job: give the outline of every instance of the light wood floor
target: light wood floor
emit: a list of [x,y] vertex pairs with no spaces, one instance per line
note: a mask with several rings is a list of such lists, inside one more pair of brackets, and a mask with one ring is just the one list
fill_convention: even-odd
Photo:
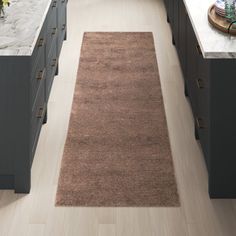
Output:
[[[183,81],[175,49],[171,44],[171,36],[169,27],[166,21],[165,9],[162,0],[69,0],[68,9],[68,39],[65,43],[61,54],[59,75],[55,79],[49,104],[49,117],[47,125],[43,126],[32,169],[32,189],[30,195],[17,195],[10,191],[0,191],[0,235],[25,236],[39,236],[43,235],[52,236],[136,236],[183,236],[187,235],[194,236],[231,236],[236,235],[236,201],[230,200],[210,200],[207,191],[207,174],[201,151],[193,136],[193,121],[188,101],[183,94]],[[82,37],[84,31],[152,31],[154,34],[158,61],[172,149],[177,181],[181,202],[181,208],[59,208],[54,206],[57,183],[64,143],[66,136],[75,81]]]

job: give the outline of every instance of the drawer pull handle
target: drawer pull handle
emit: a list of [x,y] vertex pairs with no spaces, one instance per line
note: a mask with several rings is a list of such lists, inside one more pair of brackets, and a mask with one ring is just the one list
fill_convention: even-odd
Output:
[[65,3],[66,1],[67,0],[62,0],[61,3]]
[[204,129],[205,128],[204,123],[202,118],[196,118],[196,122],[198,129]]
[[198,54],[202,56],[202,52],[200,46],[198,45],[197,44],[196,49]]
[[197,87],[200,89],[204,89],[204,83],[202,79],[196,79]]
[[51,66],[53,67],[57,66],[58,60],[57,59],[53,59],[52,62]]
[[37,80],[43,80],[45,76],[45,68],[39,72],[37,78]]
[[58,7],[57,6],[57,1],[53,1],[52,8]]
[[37,117],[37,118],[41,119],[39,118],[43,118],[45,111],[45,105],[44,107],[40,107],[38,112]]
[[53,28],[52,35],[56,35],[58,30],[57,28]]
[[63,24],[62,27],[62,31],[64,31],[66,27],[66,24]]
[[41,38],[38,43],[38,48],[43,46],[44,44],[44,40],[45,39]]

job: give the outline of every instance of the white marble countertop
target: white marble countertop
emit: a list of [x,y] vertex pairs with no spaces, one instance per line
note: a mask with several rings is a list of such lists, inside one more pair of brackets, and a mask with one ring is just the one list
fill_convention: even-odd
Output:
[[[11,0],[11,6],[6,9],[6,16],[4,20],[0,19],[0,56],[6,55],[9,56],[27,56],[31,55],[47,12],[51,2],[51,0]],[[183,0],[191,21],[200,46],[204,57],[207,58],[236,58],[236,37],[226,35],[213,28],[208,22],[207,13],[208,7],[216,1],[214,0]]]
[[212,27],[208,21],[207,11],[210,6],[215,3],[215,0],[183,0],[193,26],[194,30],[203,54],[204,58],[236,58],[236,36],[230,36],[226,34],[220,32]]
[[6,15],[4,19],[0,19],[0,56],[30,56],[32,53],[41,29],[50,5],[52,0],[11,0],[11,4],[10,7],[6,7],[5,10]]

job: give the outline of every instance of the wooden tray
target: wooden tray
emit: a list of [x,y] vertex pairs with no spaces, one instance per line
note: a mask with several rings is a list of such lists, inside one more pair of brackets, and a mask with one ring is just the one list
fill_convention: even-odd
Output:
[[236,28],[232,28],[236,26],[231,26],[231,27],[228,33],[228,29],[231,23],[227,22],[226,18],[219,16],[215,11],[214,3],[210,8],[209,8],[208,13],[208,20],[211,24],[213,26],[219,30],[223,32],[231,35],[235,35],[236,37]]

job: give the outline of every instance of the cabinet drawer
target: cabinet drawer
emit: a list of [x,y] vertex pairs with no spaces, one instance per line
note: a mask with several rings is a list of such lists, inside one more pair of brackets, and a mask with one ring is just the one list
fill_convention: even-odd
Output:
[[209,168],[209,129],[210,125],[209,123],[210,119],[209,114],[210,116],[209,107],[209,68],[208,61],[202,58],[201,54],[198,54],[198,76],[196,79],[196,84],[197,106],[197,114],[196,121],[198,132],[199,139],[204,155],[206,162],[207,168]]
[[66,15],[67,1],[65,0],[57,0],[59,1],[58,5],[59,3],[58,14],[58,23],[59,27],[62,27],[64,23],[65,25],[66,21]]
[[190,21],[187,16],[187,42],[186,53],[187,57],[186,62],[186,81],[188,88],[189,95],[192,109],[195,120],[195,126],[204,155],[206,160],[207,168],[209,165],[209,66],[207,60],[203,59],[201,51]]
[[174,18],[173,20],[174,3],[175,0],[169,0],[168,3],[168,10],[167,8],[168,12],[169,20],[171,26],[172,26]]
[[209,126],[208,117],[201,113],[199,113],[198,116],[195,117],[195,124],[197,131],[197,132],[199,139],[206,163],[207,168],[209,168],[209,132]]
[[185,80],[186,78],[186,54],[187,34],[186,36],[187,28],[187,24],[186,26],[187,20],[187,14],[183,1],[179,1],[179,13],[178,11],[179,17],[179,26],[178,30],[179,40],[179,47],[178,52],[180,63]]
[[203,81],[204,85],[205,88],[209,88],[210,86],[210,65],[209,60],[203,58],[201,51],[198,45],[197,48],[199,48],[198,59],[198,70],[199,78]]
[[208,62],[208,60],[203,58],[200,50],[198,44],[196,47],[198,52],[197,56],[197,74],[196,81],[195,86],[196,84],[197,105],[198,106],[197,109],[201,116],[204,117],[205,123],[209,124],[208,123],[209,117],[209,89],[210,91],[209,76],[210,66]]
[[173,3],[173,14],[172,29],[175,45],[178,51],[179,47],[179,12],[178,14],[179,8],[179,2],[178,0],[174,0]]
[[56,0],[54,1],[53,1],[48,14],[47,25],[47,34],[46,39],[47,37],[46,50],[46,56],[50,56],[48,55],[51,54],[51,50],[53,49],[53,45],[56,43],[57,43],[58,30],[57,19],[57,11],[58,3]]
[[47,64],[46,71],[47,69],[46,80],[46,100],[48,100],[52,84],[55,74],[57,68],[58,60],[57,53],[57,49],[56,45],[54,45],[52,50],[51,53],[47,59]]
[[30,86],[31,92],[31,107],[33,107],[39,88],[41,84],[42,83],[43,83],[46,77],[45,59],[44,53],[41,53],[41,54],[37,63],[33,69],[32,75],[31,78],[31,88]]
[[205,116],[208,117],[209,111],[209,88],[207,84],[205,82],[201,77],[197,77],[199,78],[196,78],[195,86],[196,91],[197,109],[197,113],[199,113],[199,112]]
[[38,139],[40,132],[44,116],[46,110],[45,95],[45,88],[44,83],[41,83],[36,99],[36,101],[33,108],[31,118],[31,154],[34,154],[37,144]]
[[33,68],[37,65],[38,61],[40,58],[41,54],[44,54],[46,42],[46,24],[44,24],[42,28],[36,43],[34,50],[32,54],[31,61],[32,68]]
[[58,17],[58,31],[59,29],[58,36],[58,56],[60,53],[63,42],[65,38],[66,30],[66,23],[67,5],[67,1],[65,0],[59,0]]
[[209,109],[208,105],[209,105],[207,93],[209,92],[205,91],[202,91],[200,96],[198,96],[198,108],[196,120],[196,125],[200,143],[203,151],[207,166],[208,168],[209,166],[209,131],[210,127],[209,120]]
[[197,107],[197,103],[196,84],[196,80],[198,77],[198,55],[196,50],[197,40],[191,25],[189,17],[187,17],[187,28],[186,26],[187,34],[186,53],[187,57],[186,64],[186,82],[189,95],[190,102],[192,109],[194,115],[196,115]]

